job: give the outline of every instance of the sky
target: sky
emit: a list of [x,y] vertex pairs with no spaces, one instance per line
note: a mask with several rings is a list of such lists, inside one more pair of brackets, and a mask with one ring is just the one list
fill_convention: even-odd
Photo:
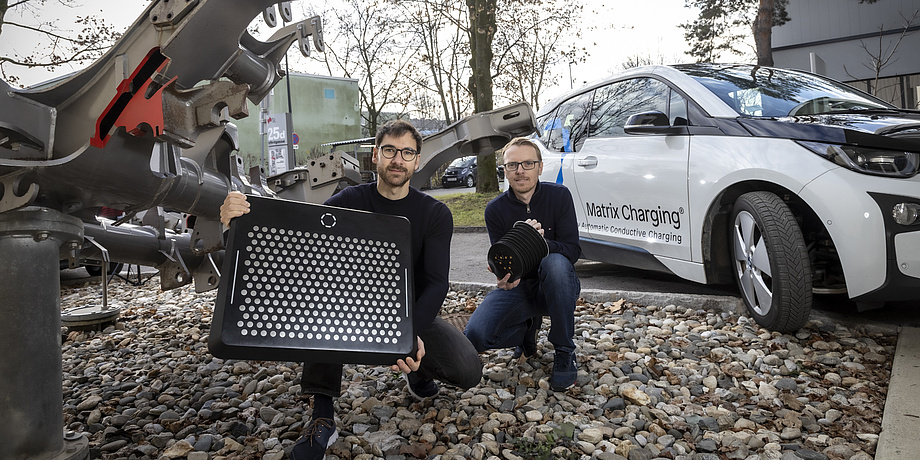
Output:
[[[570,89],[604,77],[621,70],[627,59],[637,56],[658,60],[662,57],[666,63],[688,62],[692,59],[684,53],[688,48],[679,24],[691,21],[696,17],[696,11],[685,6],[685,0],[654,0],[654,8],[651,12],[647,3],[633,0],[586,0],[585,4],[585,21],[579,25],[582,29],[582,39],[588,55],[585,61],[573,64],[561,63],[555,70],[562,76],[558,85],[546,89],[543,104]],[[67,28],[77,16],[97,15],[105,17],[111,26],[119,30],[124,30],[133,23],[146,7],[148,0],[73,0],[80,6],[75,8],[62,7],[56,0],[51,0],[39,13],[39,20],[56,20],[61,28]],[[7,24],[3,30],[0,46],[0,55],[8,55],[14,50],[22,54],[30,54],[35,48],[34,35],[24,34]],[[35,84],[75,70],[75,68],[60,68],[54,73],[38,70],[14,70],[24,85]],[[13,13],[7,16],[6,21],[36,23],[35,17],[20,18]]]

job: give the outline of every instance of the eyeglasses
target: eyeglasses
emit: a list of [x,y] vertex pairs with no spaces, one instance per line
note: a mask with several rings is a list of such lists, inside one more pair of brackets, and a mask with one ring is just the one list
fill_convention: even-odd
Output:
[[506,171],[510,171],[512,172],[517,170],[519,166],[526,170],[533,170],[537,164],[541,163],[541,161],[533,161],[527,160],[529,161],[517,162],[512,162],[504,163],[504,167]]
[[412,161],[419,155],[418,151],[414,149],[410,148],[406,148],[398,149],[391,145],[383,145],[385,146],[379,147],[379,149],[384,158],[391,159],[396,157],[397,153],[401,153],[402,159],[407,162]]

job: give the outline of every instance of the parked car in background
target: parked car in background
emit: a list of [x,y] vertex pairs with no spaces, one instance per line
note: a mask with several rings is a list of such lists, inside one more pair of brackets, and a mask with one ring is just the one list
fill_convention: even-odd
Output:
[[477,165],[477,156],[467,156],[456,159],[450,163],[441,178],[441,183],[444,188],[449,188],[455,186],[473,187],[476,183]]
[[765,328],[786,332],[800,328],[808,319],[814,293],[846,293],[862,308],[878,307],[887,301],[920,299],[920,112],[900,109],[844,84],[804,72],[748,65],[690,64],[636,68],[571,92],[546,105],[537,116],[537,140],[543,154],[542,180],[566,184],[574,195],[584,257],[605,262],[670,273],[704,284],[736,281],[750,314]]

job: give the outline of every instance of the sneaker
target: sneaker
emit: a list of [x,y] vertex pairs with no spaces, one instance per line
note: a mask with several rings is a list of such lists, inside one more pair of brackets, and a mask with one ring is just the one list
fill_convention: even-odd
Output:
[[338,433],[333,419],[327,418],[319,418],[312,421],[305,428],[302,436],[297,440],[292,449],[291,454],[291,459],[296,460],[320,460],[324,459],[327,448],[338,438]]
[[576,357],[574,352],[569,353],[563,352],[557,350],[555,356],[553,369],[553,373],[550,380],[550,386],[553,391],[564,391],[573,386],[576,381],[577,376]]
[[522,344],[516,347],[514,352],[512,355],[512,359],[517,359],[523,356],[526,358],[533,356],[536,352],[536,337],[542,323],[542,318],[532,318],[528,320],[528,327],[525,332]]
[[404,374],[403,377],[407,383],[406,387],[411,395],[417,399],[422,399],[432,397],[439,393],[439,386],[434,380],[425,378],[418,376],[414,372],[410,374]]

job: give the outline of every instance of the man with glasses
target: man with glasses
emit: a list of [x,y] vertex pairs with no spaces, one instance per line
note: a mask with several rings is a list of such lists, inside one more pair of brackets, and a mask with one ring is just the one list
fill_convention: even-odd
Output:
[[[391,370],[403,372],[409,392],[418,399],[436,396],[440,389],[434,378],[466,390],[476,385],[481,381],[482,364],[475,349],[458,329],[437,316],[450,286],[448,282],[450,249],[453,226],[451,213],[444,204],[410,186],[409,181],[418,165],[418,157],[422,142],[421,134],[410,124],[401,120],[387,122],[377,131],[373,158],[377,171],[377,182],[348,187],[327,200],[325,204],[335,206],[405,217],[410,220],[415,293],[413,325],[418,335],[419,349],[417,356],[398,360]],[[301,384],[304,393],[313,396],[312,419],[293,448],[291,455],[294,460],[322,459],[328,446],[338,438],[334,418],[333,399],[341,394],[342,364],[304,363]],[[230,192],[221,208],[221,221],[228,226],[231,219],[248,212],[249,204],[242,193]]]
[[577,375],[574,335],[574,317],[575,303],[580,293],[580,282],[575,274],[574,265],[581,253],[573,199],[568,189],[562,185],[538,181],[543,169],[541,152],[534,142],[525,138],[515,138],[506,145],[503,153],[505,177],[509,184],[509,190],[492,200],[485,209],[485,220],[491,243],[495,244],[519,221],[524,221],[535,228],[546,240],[550,251],[538,266],[518,280],[510,281],[510,273],[497,280],[497,289],[490,292],[471,316],[464,332],[479,352],[491,349],[516,347],[513,358],[532,357],[537,351],[536,335],[542,324],[542,316],[550,316],[551,326],[548,337],[554,348],[554,364],[549,386],[556,391],[564,391],[575,383]]

